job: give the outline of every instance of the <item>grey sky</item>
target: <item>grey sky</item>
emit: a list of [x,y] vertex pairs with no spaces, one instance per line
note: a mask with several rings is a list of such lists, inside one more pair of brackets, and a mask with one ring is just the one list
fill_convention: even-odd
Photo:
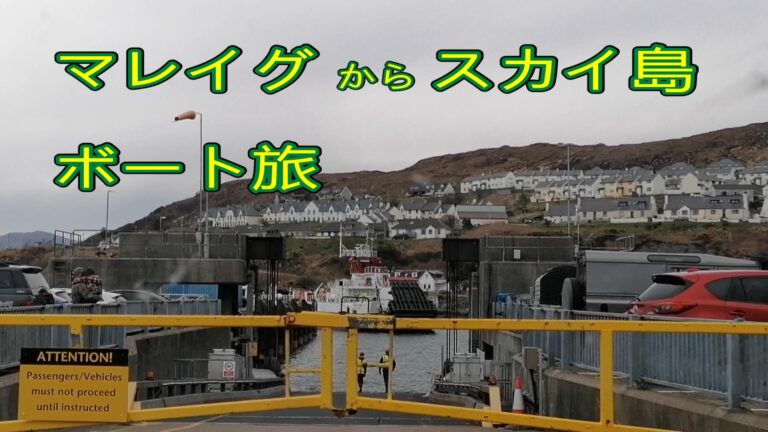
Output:
[[[383,2],[337,1],[267,2],[245,1],[14,1],[0,2],[0,45],[4,59],[0,82],[0,202],[4,202],[0,232],[104,227],[105,188],[89,194],[56,188],[51,181],[58,171],[52,160],[57,152],[73,152],[80,142],[112,142],[120,148],[124,160],[181,160],[189,165],[183,176],[123,176],[111,199],[110,226],[118,226],[136,219],[161,205],[193,195],[198,186],[198,132],[196,122],[171,123],[174,115],[191,108],[205,113],[204,139],[222,144],[224,156],[248,165],[246,149],[264,138],[278,144],[286,140],[323,147],[322,167],[325,172],[401,169],[426,156],[504,145],[525,145],[533,142],[630,143],[677,137],[766,120],[768,69],[768,1],[412,1]],[[435,51],[450,48],[482,49],[486,55],[480,70],[498,84],[512,74],[498,65],[500,56],[517,54],[520,44],[536,44],[540,54],[558,56],[560,69],[587,59],[610,43],[622,51],[608,67],[605,94],[588,95],[584,79],[570,82],[559,75],[555,88],[545,94],[481,92],[464,83],[444,93],[433,92],[428,83],[452,68],[435,60]],[[681,99],[628,91],[632,48],[656,42],[690,46],[699,69],[697,91]],[[243,49],[243,55],[229,67],[229,92],[223,96],[209,93],[207,80],[192,81],[180,74],[159,87],[131,92],[125,86],[125,49],[133,47],[145,48],[147,70],[153,70],[172,57],[188,67],[212,58],[232,43]],[[259,87],[265,80],[251,73],[273,43],[291,47],[309,42],[321,52],[296,84],[273,96],[262,93]],[[385,60],[402,62],[417,79],[413,90],[393,94],[380,84],[355,92],[338,92],[336,72],[352,59],[370,67],[380,76]],[[86,89],[53,61],[55,51],[106,50],[118,52],[121,60],[102,76],[107,86],[96,93]]]

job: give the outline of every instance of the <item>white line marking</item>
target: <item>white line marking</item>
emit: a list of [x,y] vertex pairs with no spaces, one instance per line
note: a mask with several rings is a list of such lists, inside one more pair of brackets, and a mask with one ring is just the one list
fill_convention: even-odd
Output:
[[156,432],[175,432],[184,430],[191,429],[200,425],[211,421],[219,418],[224,416],[215,416],[217,417],[212,417],[201,421],[173,428],[165,429]]

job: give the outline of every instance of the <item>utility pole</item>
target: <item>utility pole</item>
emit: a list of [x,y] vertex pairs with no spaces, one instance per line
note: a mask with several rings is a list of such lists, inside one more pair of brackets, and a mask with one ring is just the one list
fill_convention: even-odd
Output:
[[110,194],[115,192],[111,190],[107,190],[106,211],[105,232],[104,236],[105,246],[108,250],[109,249],[111,245],[111,240],[110,242],[108,238],[109,228],[109,202]]
[[567,150],[567,173],[566,178],[568,190],[567,205],[567,220],[568,226],[567,231],[569,239],[571,235],[571,189],[570,166],[570,144],[566,144]]

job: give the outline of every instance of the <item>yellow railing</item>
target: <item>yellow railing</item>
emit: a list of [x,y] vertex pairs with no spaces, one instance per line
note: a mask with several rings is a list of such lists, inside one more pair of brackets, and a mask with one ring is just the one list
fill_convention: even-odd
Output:
[[[613,335],[619,332],[646,333],[674,333],[768,335],[768,325],[760,323],[747,323],[616,321],[562,321],[471,319],[415,319],[304,312],[282,316],[137,316],[113,315],[0,315],[0,326],[67,326],[75,338],[82,334],[82,328],[89,326],[166,327],[257,327],[272,328],[315,327],[321,330],[322,352],[319,369],[292,369],[286,355],[286,397],[244,401],[215,403],[168,408],[137,409],[135,404],[127,412],[127,422],[140,422],[298,408],[312,408],[333,409],[333,330],[347,330],[346,413],[353,413],[359,409],[365,409],[548,429],[570,431],[660,431],[656,429],[614,424]],[[392,350],[394,330],[466,330],[600,332],[600,414],[597,422],[465,408],[397,400],[392,397],[392,381],[386,399],[358,396],[356,377],[358,342],[358,330],[390,330],[390,350]],[[290,376],[315,372],[321,376],[320,394],[293,397],[290,392]],[[41,430],[84,426],[88,423],[11,421],[0,423],[0,432]],[[286,332],[286,348],[291,345]]]

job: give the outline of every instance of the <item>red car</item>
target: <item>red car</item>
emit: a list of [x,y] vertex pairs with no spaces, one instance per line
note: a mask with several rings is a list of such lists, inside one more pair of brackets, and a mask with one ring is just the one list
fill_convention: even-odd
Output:
[[705,271],[692,270],[688,272],[659,274],[652,277],[653,284],[634,301],[630,305],[629,313],[637,315],[658,315],[693,318],[731,320],[739,318],[750,321],[768,321],[768,271],[719,270]]

